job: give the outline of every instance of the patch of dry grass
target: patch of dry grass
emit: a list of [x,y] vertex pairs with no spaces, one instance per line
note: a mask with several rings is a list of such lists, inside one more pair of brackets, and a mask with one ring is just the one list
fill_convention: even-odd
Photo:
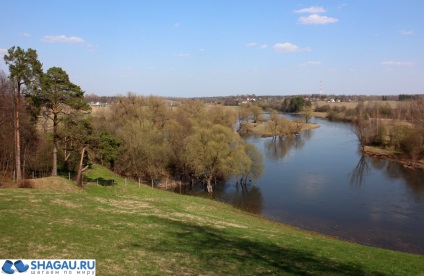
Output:
[[[252,133],[259,134],[263,137],[271,137],[272,135],[268,128],[268,124],[267,122],[263,122],[261,123],[248,123],[246,127],[247,127],[248,131]],[[301,131],[303,131],[317,128],[321,127],[317,124],[311,123],[302,123]]]
[[58,176],[54,177],[49,177],[36,179],[32,179],[31,181],[34,189],[43,189],[59,191],[70,192],[81,192],[85,191],[77,186],[76,186],[75,182],[67,180],[61,177]]
[[64,207],[73,209],[82,208],[82,204],[76,204],[76,203],[69,200],[59,199],[61,198],[55,198],[57,199],[53,199],[52,202],[53,203],[57,205],[64,206]]

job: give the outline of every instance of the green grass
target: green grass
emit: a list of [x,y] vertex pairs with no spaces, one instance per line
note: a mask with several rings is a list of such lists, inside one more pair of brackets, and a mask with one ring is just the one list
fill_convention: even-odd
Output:
[[[256,275],[260,274],[285,275],[424,275],[424,256],[397,252],[369,247],[341,241],[266,220],[235,209],[225,204],[197,197],[179,195],[158,190],[131,182],[126,187],[123,179],[97,165],[86,174],[94,183],[97,177],[106,180],[114,179],[117,185],[108,187],[89,183],[84,190],[76,192],[42,189],[0,189],[0,254],[2,258],[18,259],[49,258],[96,259],[98,275]],[[61,185],[74,185],[66,181]]]

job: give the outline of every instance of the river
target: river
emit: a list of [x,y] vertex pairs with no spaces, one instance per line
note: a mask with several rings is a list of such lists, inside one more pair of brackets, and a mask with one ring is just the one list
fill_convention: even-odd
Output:
[[[235,179],[229,179],[224,185],[217,185],[213,193],[213,198],[230,204],[238,208],[287,224],[366,245],[414,253],[424,254],[424,171],[408,169],[395,162],[362,156],[359,150],[357,140],[349,124],[332,122],[324,119],[314,119],[310,122],[320,124],[320,128],[302,132],[297,138],[282,140],[253,136],[245,137],[246,142],[255,144],[264,156],[265,169],[261,178],[247,184],[247,190],[235,185]],[[195,190],[187,193],[206,196]]]

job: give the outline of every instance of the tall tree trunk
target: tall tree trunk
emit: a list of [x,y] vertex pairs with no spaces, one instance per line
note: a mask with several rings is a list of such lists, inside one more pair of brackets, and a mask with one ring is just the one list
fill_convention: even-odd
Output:
[[211,182],[212,177],[209,177],[207,180],[207,189],[208,193],[212,193],[213,191],[212,185]]
[[63,168],[65,171],[69,171],[68,164],[68,160],[70,156],[71,152],[68,153],[68,149],[67,151],[68,146],[71,147],[72,147],[72,141],[71,141],[69,146],[68,144],[67,137],[65,137],[65,142],[64,157],[64,161]]
[[23,162],[21,172],[22,170],[22,178],[24,181],[26,174],[25,176],[26,166],[26,154],[27,148],[28,147],[24,146],[23,153]]
[[57,176],[57,145],[58,139],[57,134],[58,118],[57,113],[54,113],[53,116],[53,161],[52,172],[52,176]]
[[20,99],[21,101],[20,85],[18,85],[17,96],[16,94],[15,105],[15,165],[16,177],[16,181],[19,182],[22,180],[21,165],[20,134]]
[[78,170],[76,182],[79,187],[82,187],[82,177],[83,167],[82,169],[83,163],[84,155],[86,147],[84,145],[81,151],[81,155],[80,162],[78,168]]

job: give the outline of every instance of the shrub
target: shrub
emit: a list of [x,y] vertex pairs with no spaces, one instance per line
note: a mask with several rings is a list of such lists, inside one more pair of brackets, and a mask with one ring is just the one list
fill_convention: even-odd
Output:
[[338,106],[334,106],[332,109],[334,112],[339,113],[341,112],[341,108]]
[[421,129],[413,129],[409,135],[405,135],[401,141],[400,142],[400,147],[403,152],[409,155],[411,159],[416,160],[423,156],[424,150],[424,137],[423,139],[424,131]]
[[329,105],[324,105],[322,106],[316,106],[315,111],[316,112],[329,112],[331,109]]
[[401,150],[401,143],[407,136],[411,135],[412,131],[412,128],[408,126],[404,125],[395,125],[391,130],[389,135],[390,139],[389,145],[393,147],[398,150]]
[[340,119],[337,113],[332,110],[331,109],[328,113],[327,118],[331,121],[335,121],[340,120]]
[[383,123],[379,122],[381,123],[377,126],[379,127],[375,129],[375,134],[371,141],[369,142],[373,145],[378,146],[384,145],[386,141],[385,142],[384,136],[385,138],[386,129]]

